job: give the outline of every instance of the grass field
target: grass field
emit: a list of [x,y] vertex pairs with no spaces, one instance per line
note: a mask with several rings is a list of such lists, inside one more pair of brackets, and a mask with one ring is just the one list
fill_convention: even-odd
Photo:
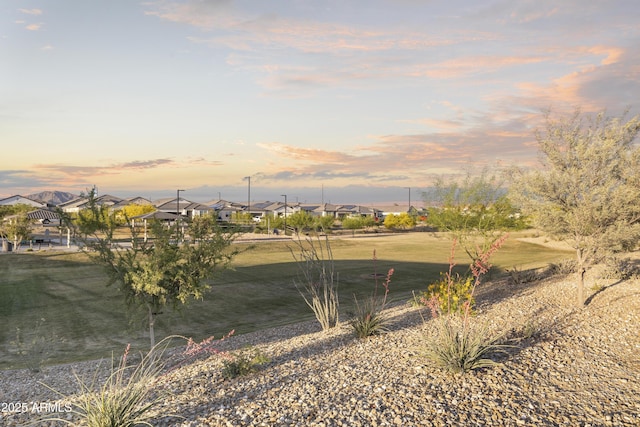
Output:
[[[23,367],[29,358],[46,359],[47,364],[109,356],[120,353],[128,342],[135,348],[144,349],[148,344],[144,313],[127,310],[116,287],[106,287],[106,277],[100,268],[88,262],[83,254],[53,251],[4,253],[0,257],[0,369]],[[200,339],[213,335],[220,337],[233,329],[240,333],[314,318],[293,284],[299,271],[288,248],[296,246],[282,242],[259,242],[248,247],[233,263],[234,269],[222,273],[215,280],[211,291],[203,301],[195,301],[174,314],[169,307],[157,318],[156,337],[178,334]],[[407,233],[372,237],[342,238],[331,241],[339,285],[341,312],[344,320],[352,304],[354,295],[364,296],[372,293],[375,285],[373,255],[375,249],[378,261],[375,266],[377,273],[386,274],[389,268],[394,268],[390,297],[397,301],[409,301],[412,291],[422,290],[448,268],[451,240],[428,233]],[[517,240],[512,236],[493,259],[498,275],[500,270],[516,266],[522,269],[543,266],[573,254]],[[469,263],[461,249],[456,260],[464,266]]]

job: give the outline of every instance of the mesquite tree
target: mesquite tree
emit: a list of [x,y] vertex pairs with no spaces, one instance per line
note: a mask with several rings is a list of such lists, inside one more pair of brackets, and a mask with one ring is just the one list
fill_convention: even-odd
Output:
[[169,226],[157,221],[151,223],[151,239],[141,242],[133,236],[132,243],[120,244],[116,241],[115,234],[118,222],[108,207],[97,205],[93,191],[89,193],[87,208],[81,211],[75,219],[65,217],[67,223],[73,227],[84,251],[97,263],[104,266],[109,278],[109,284],[118,284],[129,306],[142,306],[147,310],[151,347],[155,344],[154,326],[156,313],[168,306],[174,310],[194,299],[202,299],[205,293],[211,286],[210,279],[219,271],[226,268],[238,251],[229,247],[237,235],[237,230],[233,228],[222,229],[213,216],[196,217],[186,230],[193,243],[181,243],[175,226]]
[[640,127],[640,117],[636,116],[629,120],[623,115],[619,117],[607,117],[603,112],[592,117],[577,111],[568,118],[553,119],[548,113],[546,117],[546,129],[536,134],[541,160],[541,168],[527,171],[515,168],[512,172],[511,194],[540,229],[569,243],[575,251],[579,277],[578,282],[577,303],[582,306],[585,300],[584,285],[585,274],[590,265],[600,260],[605,253],[628,250],[636,245],[640,236],[640,149],[635,143]]

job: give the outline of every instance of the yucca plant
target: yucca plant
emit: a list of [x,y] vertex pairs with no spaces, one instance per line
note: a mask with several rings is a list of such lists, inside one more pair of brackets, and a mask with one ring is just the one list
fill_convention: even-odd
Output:
[[353,316],[350,320],[350,323],[353,328],[355,333],[358,338],[363,338],[384,333],[388,331],[388,319],[382,311],[382,306],[375,298],[371,297],[361,304],[356,298],[355,301],[355,312]]
[[441,316],[433,320],[435,331],[433,339],[427,341],[425,348],[424,355],[437,366],[453,373],[465,373],[471,370],[494,366],[498,364],[489,357],[493,353],[504,351],[506,346],[499,343],[498,337],[492,336],[489,331],[487,326],[477,326],[472,324],[466,319],[462,318],[457,314]]
[[142,425],[152,426],[151,422],[153,418],[152,409],[162,402],[166,396],[164,391],[160,390],[157,381],[164,368],[163,355],[169,343],[169,339],[165,339],[159,343],[146,354],[141,356],[140,362],[130,365],[127,362],[130,346],[127,347],[119,364],[112,363],[111,373],[100,387],[97,383],[98,369],[95,373],[91,382],[87,383],[76,375],[80,388],[79,395],[71,397],[57,392],[70,402],[71,411],[80,421],[76,422],[58,418],[48,419],[63,422],[70,425],[81,425],[91,427],[130,427]]

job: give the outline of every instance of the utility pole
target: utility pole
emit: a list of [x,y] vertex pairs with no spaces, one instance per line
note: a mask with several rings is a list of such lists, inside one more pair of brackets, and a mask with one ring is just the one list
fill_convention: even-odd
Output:
[[287,216],[287,195],[280,195],[284,197],[284,229],[285,237],[287,234],[286,218]]
[[250,198],[251,190],[251,178],[252,177],[248,176],[244,178],[248,180],[248,198],[247,211],[249,215],[249,218],[251,218],[251,202],[250,204],[251,196]]
[[405,187],[403,188],[408,189],[408,209],[407,213],[411,214],[410,213],[411,205],[411,187]]

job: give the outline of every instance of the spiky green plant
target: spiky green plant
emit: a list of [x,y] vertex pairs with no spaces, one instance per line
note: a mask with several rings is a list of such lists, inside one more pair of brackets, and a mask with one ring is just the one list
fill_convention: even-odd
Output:
[[486,325],[477,326],[472,324],[466,319],[462,318],[457,314],[439,316],[431,322],[436,330],[433,339],[426,341],[424,356],[437,366],[453,373],[465,373],[471,370],[493,366],[498,364],[488,356],[494,353],[504,351],[506,346],[499,344],[499,338],[491,335]]
[[[77,396],[68,396],[56,391],[66,400],[70,401],[71,411],[80,421],[78,425],[85,425],[89,427],[132,427],[141,425],[152,426],[153,415],[152,410],[164,400],[166,393],[158,387],[158,380],[164,368],[163,356],[169,343],[169,339],[165,339],[152,348],[149,352],[141,356],[140,362],[128,365],[129,345],[119,363],[115,364],[113,360],[110,374],[101,386],[97,382],[99,368],[94,374],[92,381],[88,383],[76,375],[80,390]],[[71,425],[76,425],[76,422],[65,419],[50,418]]]

